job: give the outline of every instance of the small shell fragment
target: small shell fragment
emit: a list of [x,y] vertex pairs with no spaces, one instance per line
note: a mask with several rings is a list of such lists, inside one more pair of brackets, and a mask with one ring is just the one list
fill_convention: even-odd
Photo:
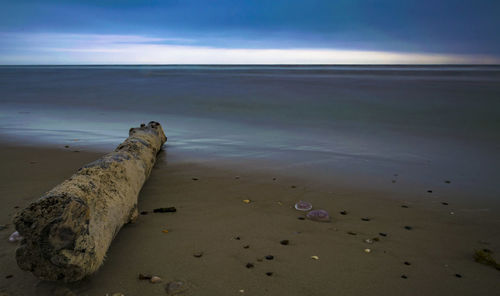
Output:
[[18,233],[20,232],[16,231],[14,232],[10,235],[8,240],[10,241],[8,242],[14,243],[22,240],[24,238]]
[[319,256],[313,255],[315,256],[311,256],[311,259],[315,260],[319,260]]
[[151,283],[158,283],[162,282],[162,279],[161,278],[157,276],[153,276],[150,280]]
[[306,201],[299,201],[299,202],[295,204],[295,209],[301,211],[308,211],[312,209],[312,204]]
[[367,253],[371,253],[371,249],[367,248],[363,250],[365,251],[363,252]]
[[371,239],[365,239],[364,242],[368,244],[373,244],[373,240]]
[[169,230],[164,229],[164,230],[161,231],[166,234],[167,233],[169,233]]
[[251,200],[247,199],[246,199],[242,201],[245,203],[248,204],[252,201]]

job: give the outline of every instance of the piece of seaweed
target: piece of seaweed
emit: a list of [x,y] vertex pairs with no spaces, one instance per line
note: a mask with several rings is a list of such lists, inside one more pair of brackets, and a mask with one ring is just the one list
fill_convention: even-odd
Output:
[[480,250],[475,250],[474,254],[474,258],[476,262],[486,265],[490,265],[498,270],[500,270],[500,263],[497,262],[493,257],[493,253],[491,250],[487,249],[482,249]]

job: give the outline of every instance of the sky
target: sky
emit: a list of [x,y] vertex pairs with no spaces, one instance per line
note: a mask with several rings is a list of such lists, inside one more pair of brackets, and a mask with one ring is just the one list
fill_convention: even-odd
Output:
[[0,0],[0,64],[367,64],[500,63],[500,0],[257,0],[69,0]]

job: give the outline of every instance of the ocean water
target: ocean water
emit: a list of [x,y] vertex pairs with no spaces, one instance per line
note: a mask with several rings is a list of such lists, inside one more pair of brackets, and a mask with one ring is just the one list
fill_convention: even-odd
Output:
[[447,180],[460,184],[460,190],[480,199],[500,202],[500,66],[216,66],[154,66],[0,66],[0,136],[19,142],[60,146],[68,144],[85,149],[111,149],[126,137],[130,127],[153,120],[161,122],[169,139],[167,146],[168,159],[180,159],[196,161],[249,161],[257,163],[272,163],[269,168],[314,175],[325,180],[360,176],[375,183],[391,185],[393,180],[435,187]]

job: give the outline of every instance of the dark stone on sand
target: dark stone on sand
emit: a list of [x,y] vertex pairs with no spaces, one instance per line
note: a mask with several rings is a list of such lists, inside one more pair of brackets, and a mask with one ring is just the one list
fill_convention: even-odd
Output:
[[292,185],[291,188],[296,188],[296,186],[294,185]]
[[443,202],[440,204],[445,205],[450,205],[446,202]]
[[67,148],[71,147],[68,145],[63,146],[66,148]]
[[381,233],[380,231],[379,235],[385,237],[389,234],[382,232]]
[[344,210],[339,213],[342,215],[347,215],[347,211]]
[[248,245],[243,246],[244,249],[247,249],[251,246]]
[[450,184],[452,182],[450,180],[446,180],[444,181],[446,184]]
[[430,190],[427,190],[428,193],[432,193],[434,191]]
[[352,235],[357,235],[357,233],[356,232],[348,231],[347,234]]
[[457,273],[456,275],[455,273],[455,277],[460,278],[462,278],[462,275]]
[[203,252],[199,251],[194,253],[193,252],[193,256],[197,258],[199,258],[203,256]]
[[246,266],[246,268],[253,268],[254,266],[255,265],[251,263],[247,263]]
[[265,256],[265,259],[269,260],[273,260],[274,258],[274,256],[272,255],[269,255]]
[[141,280],[150,280],[153,276],[150,274],[144,274],[140,273],[138,277],[140,281]]
[[276,181],[276,178],[271,179],[274,181]]
[[235,240],[240,240],[242,239],[238,236],[234,237]]
[[305,217],[298,217],[299,220],[305,220]]
[[403,227],[407,230],[412,230],[412,227],[410,226],[405,226]]
[[266,272],[267,277],[268,276],[272,276],[273,274],[273,272]]
[[402,280],[403,279],[407,279],[408,277],[407,276],[403,274],[404,275],[401,275]]
[[411,266],[411,263],[407,261],[405,261],[404,264],[405,265],[409,266],[410,264]]
[[289,240],[283,240],[279,242],[281,243],[279,244],[284,245],[288,245],[289,244]]
[[372,219],[368,218],[361,218],[362,221],[369,221]]
[[239,179],[241,177],[239,176],[235,176],[235,179]]
[[161,208],[157,208],[152,211],[155,213],[160,213],[175,212],[177,211],[175,207],[165,207]]
[[9,279],[13,277],[13,276],[14,275],[10,274],[4,277],[7,279]]
[[381,240],[377,237],[374,237],[372,240],[376,242],[380,241]]
[[400,207],[405,208],[410,208],[406,205],[403,205]]
[[150,212],[146,211],[141,211],[140,214],[142,215],[146,215]]
[[193,176],[192,180],[195,181],[200,180],[198,178],[194,177]]

